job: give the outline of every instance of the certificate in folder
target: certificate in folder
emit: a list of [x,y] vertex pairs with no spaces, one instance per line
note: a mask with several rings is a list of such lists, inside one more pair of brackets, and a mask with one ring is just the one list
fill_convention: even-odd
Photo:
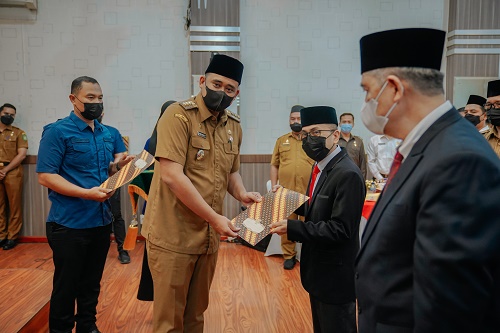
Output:
[[300,206],[310,198],[294,191],[280,187],[276,192],[269,192],[263,197],[261,202],[252,204],[249,208],[237,216],[230,222],[241,230],[237,233],[240,237],[252,245],[256,244],[269,234],[271,224],[287,218]]
[[131,181],[135,178],[142,172],[148,168],[154,161],[154,157],[145,150],[144,150],[132,160],[123,167],[116,173],[99,186],[103,188],[114,190]]

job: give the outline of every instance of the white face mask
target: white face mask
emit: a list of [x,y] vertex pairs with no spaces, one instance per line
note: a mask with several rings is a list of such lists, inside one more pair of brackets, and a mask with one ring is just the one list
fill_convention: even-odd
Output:
[[378,105],[378,100],[388,83],[388,81],[386,81],[375,99],[371,99],[363,105],[361,112],[361,117],[363,122],[368,129],[375,134],[384,135],[384,129],[388,121],[389,116],[397,105],[397,102],[393,104],[385,116],[380,116],[376,114],[376,112]]

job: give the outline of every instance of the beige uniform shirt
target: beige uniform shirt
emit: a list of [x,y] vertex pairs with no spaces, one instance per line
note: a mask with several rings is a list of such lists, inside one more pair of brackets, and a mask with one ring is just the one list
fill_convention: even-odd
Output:
[[[158,123],[158,138],[155,158],[164,158],[181,164],[184,168],[184,173],[190,180],[208,205],[212,207],[217,214],[222,214],[223,201],[227,191],[229,174],[239,171],[240,162],[239,153],[242,137],[242,131],[239,122],[239,117],[227,111],[218,119],[212,115],[205,105],[200,92],[195,98],[169,106]],[[161,181],[160,168],[157,164],[152,181],[147,208],[142,230],[142,235],[155,245],[176,252],[188,254],[211,254],[218,250],[220,236],[202,219],[180,201],[165,183]]]
[[14,126],[10,125],[6,127],[6,129],[0,132],[0,162],[11,162],[14,157],[18,154],[18,148],[28,148],[28,142],[26,133],[22,130]]
[[484,136],[491,146],[499,158],[500,158],[500,134],[496,126],[492,126],[489,130],[489,131],[484,134]]
[[350,135],[349,141],[346,141],[341,134],[338,144],[341,147],[346,149],[349,156],[353,161],[360,169],[364,178],[366,179],[367,174],[365,149],[363,140],[359,136],[355,136],[351,134]]
[[279,184],[284,187],[300,193],[305,194],[311,174],[314,163],[314,160],[308,157],[302,148],[302,141],[294,137],[291,132],[278,138],[276,142],[272,156],[271,165],[278,167],[278,176]]

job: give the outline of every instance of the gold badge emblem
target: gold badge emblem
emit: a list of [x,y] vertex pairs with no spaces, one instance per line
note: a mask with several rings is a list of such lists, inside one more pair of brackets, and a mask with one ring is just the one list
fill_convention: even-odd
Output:
[[175,116],[174,117],[178,118],[184,121],[184,122],[188,122],[188,120],[184,115],[177,113],[173,115]]

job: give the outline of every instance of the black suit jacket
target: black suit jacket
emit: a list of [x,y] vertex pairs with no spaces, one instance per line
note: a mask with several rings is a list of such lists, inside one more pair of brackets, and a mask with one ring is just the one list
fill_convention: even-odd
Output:
[[359,247],[359,225],[365,194],[365,185],[360,170],[348,156],[343,148],[329,163],[322,172],[315,189],[310,208],[308,203],[302,206],[299,215],[305,216],[305,222],[294,220],[288,220],[288,236],[290,240],[302,242],[301,263],[300,268],[302,284],[310,294],[324,303],[335,304],[342,304],[355,300],[354,287],[354,260]]
[[356,260],[356,290],[359,306],[359,332],[426,332],[498,332],[499,309],[500,221],[500,161],[488,144],[473,126],[452,109],[437,120],[416,143],[391,182],[379,199],[363,233],[360,250]]

